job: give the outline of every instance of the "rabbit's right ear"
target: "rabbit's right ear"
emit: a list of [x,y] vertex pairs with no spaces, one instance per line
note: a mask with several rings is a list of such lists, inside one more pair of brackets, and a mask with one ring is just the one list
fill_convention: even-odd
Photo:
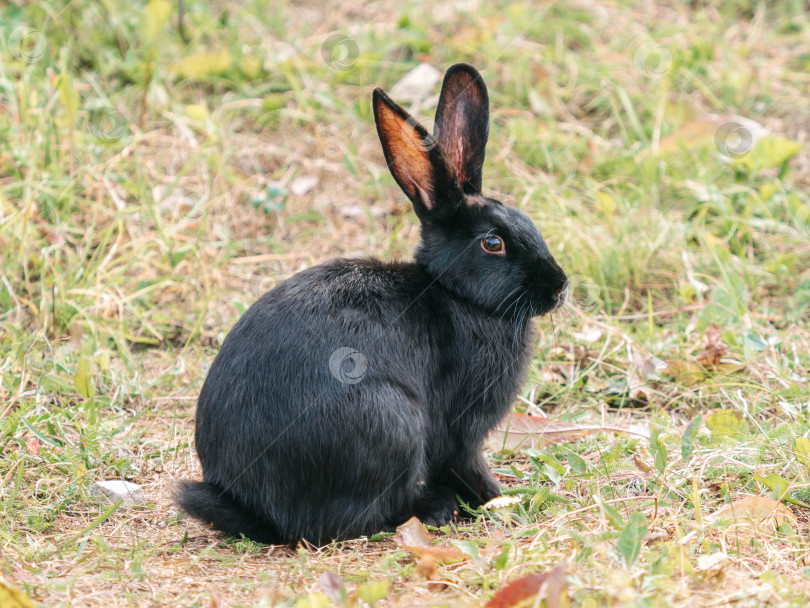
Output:
[[453,216],[464,200],[464,195],[455,173],[454,167],[446,158],[436,139],[403,109],[389,98],[380,88],[373,91],[373,106],[375,121],[387,164],[397,183],[412,202],[416,213],[420,220],[446,220]]
[[469,64],[459,63],[449,68],[445,75],[437,108],[434,135],[439,141],[443,151],[454,166],[458,180],[466,194],[481,193],[482,183],[482,175],[489,124],[489,102],[487,89],[481,74]]

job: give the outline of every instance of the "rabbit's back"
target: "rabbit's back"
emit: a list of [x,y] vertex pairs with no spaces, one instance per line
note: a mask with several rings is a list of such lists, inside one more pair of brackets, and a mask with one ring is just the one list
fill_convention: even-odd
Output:
[[[353,518],[364,510],[358,506],[382,500],[379,487],[401,476],[399,487],[415,489],[425,470],[424,457],[426,388],[424,377],[436,343],[420,329],[419,310],[433,298],[428,280],[414,264],[388,264],[367,260],[337,260],[297,274],[263,296],[246,312],[228,335],[206,379],[198,401],[196,441],[206,481],[221,489],[258,515],[276,522],[276,527],[315,541],[319,532],[311,528],[326,520],[339,522],[338,513],[352,513]],[[408,495],[387,498],[407,505]],[[341,536],[357,533],[343,525]],[[376,526],[386,527],[390,522],[377,521]]]

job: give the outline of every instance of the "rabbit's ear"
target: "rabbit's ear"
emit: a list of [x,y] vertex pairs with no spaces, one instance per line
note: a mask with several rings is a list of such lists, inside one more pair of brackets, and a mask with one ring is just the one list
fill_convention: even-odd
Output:
[[380,88],[373,91],[373,107],[376,125],[387,164],[395,180],[411,201],[420,220],[432,219],[438,220],[450,218],[462,203],[464,196],[452,165],[448,162],[436,140],[413,118],[403,109],[389,98]]
[[459,182],[466,194],[481,193],[482,173],[488,136],[489,116],[488,92],[482,77],[476,69],[466,63],[459,63],[452,66],[445,75],[436,114],[434,133],[448,159],[454,167]]

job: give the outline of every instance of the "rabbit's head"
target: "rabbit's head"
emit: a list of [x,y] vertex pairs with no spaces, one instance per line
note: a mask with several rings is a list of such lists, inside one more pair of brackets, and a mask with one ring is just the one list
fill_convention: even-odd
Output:
[[447,290],[459,297],[495,314],[524,316],[544,314],[562,305],[567,297],[568,278],[552,256],[538,230],[527,215],[481,194],[482,171],[488,134],[489,108],[487,89],[480,74],[468,64],[455,64],[445,75],[436,115],[434,134],[430,134],[379,88],[373,92],[374,117],[387,163],[396,181],[411,201],[422,225],[421,241],[415,256],[416,262]]

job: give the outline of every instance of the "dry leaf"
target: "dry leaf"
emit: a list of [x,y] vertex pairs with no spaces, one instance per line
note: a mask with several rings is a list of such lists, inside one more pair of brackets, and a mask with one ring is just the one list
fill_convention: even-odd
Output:
[[482,506],[486,510],[493,510],[515,505],[520,503],[521,499],[516,496],[499,496],[492,499]]
[[548,608],[558,608],[568,605],[568,596],[566,576],[566,566],[564,562],[554,567],[551,571],[529,575],[515,581],[500,590],[490,599],[484,608],[509,608],[517,605],[525,600],[535,597],[541,594],[546,600]]
[[687,149],[710,142],[719,126],[719,122],[710,118],[702,117],[681,125],[678,129],[671,134],[661,139],[659,146],[659,151],[666,154],[677,151],[683,148]]
[[336,573],[329,571],[325,571],[320,575],[319,584],[321,591],[331,599],[336,605],[341,605],[345,602],[346,592],[344,582]]
[[[750,139],[749,145],[752,145],[765,136],[767,131],[764,127],[754,120],[739,115],[705,115],[683,124],[674,132],[661,140],[659,146],[659,153],[667,154],[683,150],[691,150],[709,145],[717,141],[718,133],[720,129],[736,127],[743,130]],[[721,156],[729,160],[728,155],[721,152]]]
[[697,562],[697,569],[701,574],[703,579],[706,580],[717,578],[724,574],[724,569],[728,564],[728,556],[723,552],[718,552],[711,554],[704,554],[699,556]]
[[302,196],[308,193],[316,187],[319,183],[319,178],[316,176],[299,176],[290,184],[290,192],[296,196]]
[[697,359],[700,364],[705,367],[715,367],[720,363],[721,357],[729,350],[723,342],[721,337],[722,333],[718,326],[713,323],[706,329],[705,336],[706,345],[703,352],[699,355]]
[[14,587],[8,585],[0,579],[0,607],[5,608],[33,608],[33,604],[29,597]]
[[551,444],[572,441],[588,435],[600,432],[616,432],[649,437],[648,433],[635,430],[595,425],[585,425],[555,421],[549,418],[528,415],[513,411],[512,414],[498,425],[488,437],[486,444],[489,449],[496,450],[507,449],[511,450],[545,446]]
[[775,527],[779,526],[787,519],[795,524],[796,520],[791,511],[783,504],[771,498],[762,496],[747,496],[722,507],[706,519],[711,522],[726,521],[732,521],[739,525],[748,525],[762,523],[769,523]]
[[435,578],[438,572],[438,565],[435,558],[430,555],[424,555],[418,559],[416,566],[417,575],[423,579],[428,580]]
[[434,545],[432,538],[423,524],[418,518],[413,517],[398,527],[393,539],[397,546],[419,557],[429,556],[438,563],[454,563],[466,560],[467,556],[457,548],[445,542]]
[[636,455],[634,453],[633,460],[634,464],[637,469],[646,475],[650,473],[654,470],[653,467],[648,464],[642,460]]

